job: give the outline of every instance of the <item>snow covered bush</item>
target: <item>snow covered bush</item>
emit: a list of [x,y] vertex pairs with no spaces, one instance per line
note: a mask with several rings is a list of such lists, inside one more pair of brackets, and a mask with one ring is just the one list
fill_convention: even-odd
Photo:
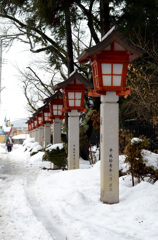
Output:
[[40,143],[34,141],[36,140],[33,138],[28,138],[28,139],[24,141],[23,146],[25,149],[24,151],[29,151],[31,156],[35,155],[37,153],[42,150],[42,146],[38,144]]
[[39,152],[40,151],[42,151],[42,146],[38,144],[40,143],[36,142],[32,144],[30,151],[30,156],[32,156]]
[[132,138],[130,142],[127,145],[125,149],[125,154],[127,155],[125,161],[127,164],[128,162],[130,166],[128,172],[131,173],[132,177],[132,184],[134,187],[134,177],[136,177],[140,183],[140,179],[144,179],[142,178],[147,175],[146,169],[146,165],[144,160],[143,162],[143,154],[142,150],[144,149],[148,149],[149,147],[149,141],[146,137],[142,136],[139,138]]
[[35,139],[33,138],[27,138],[23,143],[23,147],[26,149],[23,151],[30,151],[32,145],[35,141]]
[[64,143],[59,143],[61,144],[54,144],[52,145],[50,144],[46,147],[44,157],[43,155],[43,160],[49,161],[51,162],[60,169],[65,170],[67,165],[67,154],[65,150],[65,148],[63,144]]

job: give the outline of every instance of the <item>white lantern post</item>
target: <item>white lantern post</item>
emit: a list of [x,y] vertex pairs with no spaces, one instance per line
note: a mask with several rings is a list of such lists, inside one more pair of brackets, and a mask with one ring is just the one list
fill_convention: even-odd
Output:
[[82,63],[90,60],[92,68],[93,74],[93,78],[94,88],[89,95],[90,96],[97,97],[101,96],[100,117],[100,121],[101,125],[100,130],[100,140],[101,164],[100,169],[101,173],[100,190],[100,198],[103,203],[119,203],[119,135],[119,108],[118,103],[119,97],[127,95],[131,93],[129,89],[126,86],[126,82],[127,68],[129,63],[136,58],[142,56],[142,51],[127,41],[121,34],[118,30],[117,26],[115,26],[103,37],[102,41],[95,46],[85,50],[83,52],[79,57],[79,62]]
[[63,90],[64,104],[63,112],[68,113],[68,169],[70,170],[79,168],[79,113],[87,110],[84,107],[84,97],[85,91],[91,84],[80,74],[75,71],[70,76],[67,80],[63,82],[56,85],[55,89],[57,90],[62,88]]

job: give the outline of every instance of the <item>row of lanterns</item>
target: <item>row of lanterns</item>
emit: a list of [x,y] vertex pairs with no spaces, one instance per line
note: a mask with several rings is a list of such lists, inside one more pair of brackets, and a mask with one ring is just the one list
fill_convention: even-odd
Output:
[[[71,76],[65,81],[57,85],[56,88],[57,92],[55,94],[48,98],[44,101],[45,105],[38,109],[38,111],[29,119],[28,124],[28,130],[30,131],[42,125],[44,125],[47,123],[53,124],[53,119],[57,118],[64,119],[64,113],[74,111],[72,110],[76,110],[79,112],[83,112],[87,110],[84,107],[84,99],[85,91],[91,87],[92,86],[88,80],[86,79],[80,74],[76,72],[73,72]],[[58,89],[62,88],[62,92]]]
[[[68,141],[69,148],[68,149],[68,165],[70,165],[69,169],[77,168],[78,164],[75,163],[79,157],[78,144],[76,139],[79,139],[79,133],[77,133],[73,127],[77,128],[79,113],[86,111],[84,108],[84,95],[86,90],[91,89],[88,95],[92,97],[101,97],[101,127],[100,131],[101,147],[101,201],[105,203],[115,203],[119,202],[118,191],[118,130],[118,101],[120,96],[131,94],[131,91],[126,86],[126,77],[128,64],[135,59],[142,56],[143,52],[138,48],[129,42],[118,30],[117,26],[115,26],[103,37],[102,41],[95,46],[84,50],[79,57],[79,63],[83,63],[89,61],[91,62],[93,77],[93,85],[79,73],[73,72],[67,80],[57,85],[55,89],[57,91],[52,97],[45,99],[45,105],[38,110],[33,116],[28,123],[29,130],[44,124],[53,122],[53,119],[57,118],[64,119],[64,113],[68,113],[69,118],[68,119],[69,122],[68,129],[72,129],[68,133],[69,136]],[[58,90],[62,89],[62,93]]]

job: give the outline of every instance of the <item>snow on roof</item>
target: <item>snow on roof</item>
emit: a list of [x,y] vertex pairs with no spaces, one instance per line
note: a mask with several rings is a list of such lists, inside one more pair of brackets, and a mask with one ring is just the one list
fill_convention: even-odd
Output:
[[15,136],[11,137],[14,139],[26,139],[27,137],[27,135],[25,134],[20,134]]
[[16,119],[12,121],[11,120],[11,124],[13,124],[13,127],[16,128],[27,128],[28,127],[26,123],[27,119],[25,118],[19,118],[21,119]]
[[6,127],[4,124],[3,127],[4,132],[5,132],[9,133],[11,128],[12,127]]
[[0,130],[0,135],[5,135],[5,132],[2,130]]

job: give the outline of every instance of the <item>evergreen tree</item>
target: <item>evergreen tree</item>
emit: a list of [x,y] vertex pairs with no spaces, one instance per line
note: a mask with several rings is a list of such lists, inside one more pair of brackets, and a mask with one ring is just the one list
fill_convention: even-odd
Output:
[[118,22],[121,32],[123,32],[126,37],[137,46],[141,47],[144,51],[143,58],[137,59],[129,66],[127,78],[127,83],[130,87],[132,91],[132,95],[125,99],[121,99],[121,108],[120,106],[121,113],[121,117],[123,123],[125,119],[129,119],[138,118],[142,122],[152,122],[158,114],[158,83],[157,85],[158,71],[157,67],[158,63],[158,40],[157,42],[158,34],[158,2],[155,0],[152,1],[148,0],[142,0],[136,1],[124,0],[124,6],[122,10],[122,15],[118,17]]
[[[117,23],[121,32],[131,41],[137,46],[141,47],[144,51],[144,58],[135,60],[129,67],[128,84],[132,88],[133,94],[127,98],[120,99],[120,103],[121,117],[122,121],[128,118],[138,117],[150,121],[157,116],[158,111],[157,94],[157,78],[158,72],[157,68],[158,58],[157,46],[158,24],[158,4],[156,0],[123,0],[70,0],[65,3],[63,0],[56,1],[54,0],[39,0],[35,1],[19,0],[0,0],[0,17],[10,20],[16,27],[18,31],[11,35],[1,35],[1,38],[16,39],[26,42],[26,37],[32,52],[45,52],[49,57],[49,64],[56,67],[60,72],[62,77],[65,78],[72,72],[75,66],[88,78],[92,80],[92,76],[89,64],[80,66],[77,61],[77,57],[79,50],[81,53],[83,46],[88,47],[94,45],[100,41],[100,37],[104,35],[113,25]],[[73,37],[75,28],[77,29],[80,22],[87,24],[84,31],[89,31],[90,35],[89,39],[83,42],[78,37],[79,47],[74,55],[76,48]],[[67,70],[67,75],[62,70],[62,66],[66,66]],[[98,104],[93,107],[98,110]],[[82,27],[77,33],[81,33]],[[141,110],[142,113],[140,117]]]

